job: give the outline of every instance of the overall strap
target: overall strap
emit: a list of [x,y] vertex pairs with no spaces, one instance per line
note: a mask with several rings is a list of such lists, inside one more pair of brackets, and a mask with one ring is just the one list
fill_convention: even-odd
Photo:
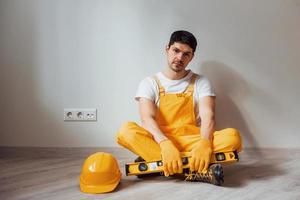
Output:
[[184,93],[192,94],[194,92],[194,88],[196,77],[197,79],[197,74],[194,74],[193,72],[192,78],[191,76],[190,82],[188,86],[185,90]]
[[157,84],[159,88],[159,95],[164,95],[165,94],[165,90],[163,86],[162,87],[161,83],[156,75],[153,76],[153,77]]

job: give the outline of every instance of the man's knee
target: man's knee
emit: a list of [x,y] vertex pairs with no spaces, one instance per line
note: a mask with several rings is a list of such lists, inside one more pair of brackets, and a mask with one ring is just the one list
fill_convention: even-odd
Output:
[[230,128],[226,129],[226,132],[228,132],[228,141],[227,139],[228,145],[230,145],[233,150],[241,151],[242,149],[242,142],[241,138],[240,133],[237,129],[233,128]]
[[122,142],[122,141],[127,143],[133,140],[134,140],[136,131],[135,132],[135,127],[138,125],[134,122],[127,122],[123,124],[117,133],[116,138],[118,143]]

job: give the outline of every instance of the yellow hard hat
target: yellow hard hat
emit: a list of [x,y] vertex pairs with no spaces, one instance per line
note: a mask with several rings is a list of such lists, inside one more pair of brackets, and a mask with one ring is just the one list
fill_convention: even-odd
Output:
[[121,173],[117,161],[111,154],[103,152],[98,152],[89,156],[84,162],[80,176],[80,188],[82,192],[89,193],[103,193],[112,191],[116,188],[119,183],[121,178]]

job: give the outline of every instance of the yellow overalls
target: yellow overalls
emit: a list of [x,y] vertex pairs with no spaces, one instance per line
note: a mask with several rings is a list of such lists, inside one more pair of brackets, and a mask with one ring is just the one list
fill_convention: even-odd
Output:
[[[165,135],[166,137],[170,139],[180,152],[190,152],[200,139],[200,127],[197,127],[194,110],[194,103],[193,99],[194,85],[197,75],[193,74],[190,83],[184,92],[175,94],[166,94],[164,88],[156,76],[154,77],[159,87],[159,96],[160,100],[159,109],[157,109],[156,120],[161,130]],[[150,132],[133,122],[126,122],[120,129],[117,134],[117,142],[134,153],[140,156],[147,161],[159,160],[161,159],[160,148],[159,144],[157,144]],[[242,148],[242,144],[239,132],[235,129],[231,128],[227,128],[220,131],[215,131],[213,134],[212,144],[213,152],[225,152],[237,150],[239,152]]]

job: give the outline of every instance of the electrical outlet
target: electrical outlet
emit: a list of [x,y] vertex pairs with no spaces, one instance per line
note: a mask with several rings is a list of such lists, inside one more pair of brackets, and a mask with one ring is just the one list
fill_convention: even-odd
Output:
[[97,109],[85,109],[83,113],[84,113],[84,120],[87,121],[97,121]]
[[68,109],[64,109],[64,121],[97,121],[97,109],[95,108],[88,109],[84,108],[85,109],[77,108],[66,108]]
[[74,119],[74,114],[72,110],[70,109],[64,109],[64,121],[73,121]]

